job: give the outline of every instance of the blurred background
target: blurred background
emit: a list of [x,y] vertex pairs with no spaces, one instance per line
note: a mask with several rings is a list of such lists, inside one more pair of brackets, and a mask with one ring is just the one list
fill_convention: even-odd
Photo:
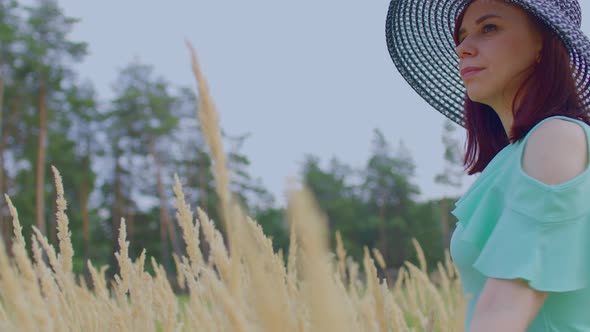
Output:
[[[27,239],[34,224],[56,245],[55,214],[55,191],[50,166],[57,166],[63,177],[74,244],[76,271],[84,271],[86,259],[116,267],[117,231],[122,217],[127,221],[132,257],[145,248],[173,273],[172,253],[183,254],[184,247],[175,216],[172,176],[178,174],[192,208],[200,206],[216,221],[218,214],[210,158],[196,118],[197,100],[185,38],[195,46],[219,113],[232,176],[232,189],[271,238],[276,250],[288,248],[288,225],[284,217],[286,180],[292,176],[309,185],[327,216],[331,233],[341,232],[346,249],[359,261],[364,246],[379,248],[392,272],[405,260],[416,261],[410,240],[415,237],[423,247],[430,266],[443,258],[455,221],[450,213],[456,200],[475,179],[465,176],[461,165],[464,131],[434,110],[407,85],[388,56],[384,33],[388,1],[290,1],[253,0],[248,2],[218,1],[160,1],[0,0],[0,190],[13,198]],[[5,242],[9,244],[12,227],[5,201],[0,204],[0,229]],[[583,12],[590,10],[584,1]]]

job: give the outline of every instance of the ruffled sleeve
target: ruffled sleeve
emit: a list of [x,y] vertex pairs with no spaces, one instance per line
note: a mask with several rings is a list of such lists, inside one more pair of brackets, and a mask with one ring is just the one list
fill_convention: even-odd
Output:
[[466,197],[462,198],[452,212],[458,219],[463,229],[461,240],[469,242],[481,251],[473,263],[473,267],[487,277],[505,279],[523,279],[528,281],[530,287],[541,291],[556,292],[566,292],[582,289],[590,286],[590,177],[588,168],[574,179],[559,185],[549,186],[527,175],[520,166],[520,152],[516,149],[513,160],[507,160],[503,168],[495,170],[494,176],[484,176],[481,183]]

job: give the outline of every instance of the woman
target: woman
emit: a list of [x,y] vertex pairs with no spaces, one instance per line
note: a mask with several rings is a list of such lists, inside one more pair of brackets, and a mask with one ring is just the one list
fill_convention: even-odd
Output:
[[590,172],[588,164],[590,143],[590,41],[581,31],[581,10],[577,0],[392,0],[388,14],[386,31],[389,51],[400,73],[419,94],[440,112],[468,130],[464,163],[469,174],[481,173],[469,190],[462,196],[452,213],[459,219],[451,240],[451,255],[459,271],[464,294],[468,302],[464,328],[471,332],[494,331],[590,331]]

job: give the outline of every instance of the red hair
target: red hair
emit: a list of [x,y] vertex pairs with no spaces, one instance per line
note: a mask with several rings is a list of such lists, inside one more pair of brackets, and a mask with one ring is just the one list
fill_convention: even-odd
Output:
[[[543,40],[540,61],[518,89],[512,102],[513,124],[508,137],[497,113],[490,106],[470,100],[466,93],[464,101],[464,115],[467,132],[466,150],[464,158],[464,165],[469,175],[480,172],[485,168],[495,155],[512,141],[517,141],[524,137],[535,125],[545,118],[556,115],[561,115],[580,120],[590,125],[590,118],[581,105],[577,91],[570,62],[569,54],[561,40],[550,28],[535,17],[529,14],[541,33]],[[465,9],[457,19],[453,36],[456,45],[458,45],[458,32],[465,13]],[[521,104],[516,107],[516,101],[520,96]]]

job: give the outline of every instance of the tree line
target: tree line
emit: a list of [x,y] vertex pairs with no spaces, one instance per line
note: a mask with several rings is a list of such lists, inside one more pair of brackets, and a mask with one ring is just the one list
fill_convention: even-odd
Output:
[[[82,79],[73,68],[88,55],[88,42],[72,40],[70,35],[79,20],[65,15],[55,0],[35,0],[29,6],[15,0],[0,0],[0,191],[10,196],[18,210],[25,237],[29,239],[32,225],[45,233],[55,246],[57,242],[55,223],[56,195],[49,169],[53,165],[60,170],[64,181],[74,248],[78,254],[73,266],[79,272],[84,270],[88,258],[96,264],[116,265],[114,254],[118,249],[117,234],[122,217],[126,220],[131,254],[136,256],[143,247],[173,273],[172,253],[182,254],[182,239],[174,216],[173,175],[178,174],[191,205],[201,207],[214,220],[218,220],[217,202],[209,152],[201,134],[195,111],[198,97],[191,87],[174,85],[156,72],[154,66],[133,60],[119,71],[113,82],[114,97],[106,101],[99,97],[90,79]],[[424,248],[428,262],[443,260],[453,219],[449,212],[454,197],[418,203],[419,187],[413,182],[415,166],[410,152],[401,142],[396,146],[391,145],[380,130],[374,129],[371,155],[362,169],[355,169],[334,158],[325,167],[318,156],[306,156],[300,175],[315,195],[320,208],[326,213],[332,235],[339,230],[346,248],[354,258],[361,259],[364,246],[379,248],[388,266],[394,268],[407,260],[414,260],[411,239],[416,238]],[[272,239],[275,250],[287,250],[289,230],[283,208],[277,206],[268,190],[249,173],[249,158],[241,151],[249,135],[224,133],[234,193]],[[458,143],[453,137],[454,125],[447,123],[444,136],[446,166],[436,180],[443,185],[459,186],[461,176]],[[5,244],[10,245],[12,231],[11,220],[6,203],[0,203],[0,229]]]

